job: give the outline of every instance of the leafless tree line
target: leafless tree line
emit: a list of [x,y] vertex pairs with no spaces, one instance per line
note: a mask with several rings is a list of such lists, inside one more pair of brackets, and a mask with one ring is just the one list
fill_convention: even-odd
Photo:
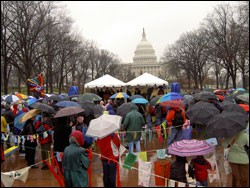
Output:
[[[76,81],[81,87],[85,84],[87,79],[94,79],[106,74],[114,75],[119,75],[121,71],[119,67],[120,60],[116,55],[107,50],[98,48],[94,41],[90,41],[83,38],[75,32],[72,32],[72,27],[73,21],[67,16],[65,8],[59,2],[47,1],[2,1],[1,4],[1,76],[1,84],[6,95],[8,92],[9,81],[15,77],[17,78],[18,82],[17,86],[19,91],[21,90],[21,85],[26,84],[27,79],[35,77],[43,71],[45,72],[46,90],[47,93],[53,93],[54,88],[58,88],[60,94],[63,91],[64,87],[69,85],[72,81]],[[28,86],[26,91],[29,93]]]
[[161,60],[165,63],[166,70],[166,74],[170,75],[172,79],[185,81],[189,88],[204,89],[204,83],[209,83],[209,81],[215,83],[217,88],[229,88],[230,81],[234,88],[238,86],[237,81],[242,80],[242,88],[248,88],[249,82],[248,83],[249,75],[249,1],[239,1],[236,7],[232,7],[228,4],[221,4],[214,8],[214,11],[205,18],[198,29],[193,31],[182,34],[178,40],[172,45],[167,47],[164,52],[163,56]]

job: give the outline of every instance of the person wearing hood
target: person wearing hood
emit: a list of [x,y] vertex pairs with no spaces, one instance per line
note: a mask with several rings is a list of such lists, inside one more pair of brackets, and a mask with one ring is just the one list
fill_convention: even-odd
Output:
[[128,131],[127,132],[126,135],[128,143],[129,148],[129,152],[132,153],[134,150],[134,143],[136,146],[136,152],[140,152],[141,150],[140,143],[142,127],[145,125],[145,121],[142,115],[138,111],[138,109],[136,105],[132,103],[131,103],[130,107],[131,111],[126,115],[123,126],[124,130]]
[[62,163],[63,163],[64,173],[64,178],[65,186],[68,187],[88,187],[89,184],[88,181],[87,169],[90,163],[90,162],[85,151],[81,146],[85,145],[84,144],[84,138],[82,132],[76,130],[71,133],[69,141],[70,141],[70,145],[65,148]]
[[109,115],[115,115],[116,114],[115,111],[114,111],[112,106],[110,105],[107,106],[107,110],[109,113]]

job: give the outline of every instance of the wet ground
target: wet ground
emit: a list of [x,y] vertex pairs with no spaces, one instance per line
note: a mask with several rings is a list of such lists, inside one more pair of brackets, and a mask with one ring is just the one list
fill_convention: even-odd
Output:
[[[41,164],[38,164],[39,168],[30,169],[28,177],[26,183],[24,183],[18,180],[14,181],[13,187],[60,187],[58,183],[52,174],[49,170],[41,170]],[[11,155],[5,158],[5,160],[1,165],[1,172],[8,172],[14,170],[18,170],[22,168],[26,167],[26,162],[24,156],[20,156],[18,150]],[[231,173],[227,177],[224,172],[223,161],[224,163],[223,157],[222,148],[219,144],[216,148],[217,158],[217,162],[219,167],[220,175],[220,181],[209,183],[208,187],[231,187]],[[121,183],[122,187],[142,187],[138,185],[138,171],[133,169],[131,170],[125,169],[122,167],[120,167],[120,171]],[[167,139],[162,144],[157,140],[156,135],[153,135],[152,141],[150,143],[147,139],[146,148],[143,140],[141,143],[142,151],[149,151],[147,157],[148,155],[148,160],[152,161],[156,161],[156,150],[166,148]],[[102,167],[100,159],[98,155],[93,154],[92,169],[92,187],[103,187],[102,176]],[[35,158],[36,163],[40,163],[41,159],[39,148],[38,146],[36,154],[36,160]],[[150,187],[156,187],[154,181],[155,177],[151,175],[150,183]],[[98,148],[93,152],[99,153]],[[138,168],[138,163],[136,163],[134,167]],[[123,163],[125,158],[123,155],[122,159]],[[150,172],[154,174],[153,168]],[[2,182],[0,186],[3,186]]]

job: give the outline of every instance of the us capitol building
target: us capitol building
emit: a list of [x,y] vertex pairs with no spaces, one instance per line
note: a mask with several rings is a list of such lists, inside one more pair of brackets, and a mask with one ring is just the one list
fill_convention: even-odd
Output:
[[134,73],[136,77],[146,72],[158,77],[163,74],[163,65],[159,62],[157,62],[157,58],[155,54],[155,51],[152,45],[146,38],[146,34],[143,27],[142,39],[138,44],[134,53],[135,54],[133,58],[133,63],[128,63],[123,65],[126,66],[130,69],[132,73]]

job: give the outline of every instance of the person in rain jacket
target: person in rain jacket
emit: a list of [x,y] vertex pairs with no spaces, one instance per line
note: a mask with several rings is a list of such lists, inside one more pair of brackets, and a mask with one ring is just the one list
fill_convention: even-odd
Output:
[[187,163],[186,157],[176,156],[175,157],[175,161],[173,161],[171,162],[170,173],[170,179],[175,180],[179,182],[187,183],[186,172],[185,168],[185,164]]
[[134,143],[136,146],[136,152],[140,152],[141,150],[140,143],[142,127],[146,124],[145,123],[143,116],[136,110],[138,109],[136,105],[133,103],[131,103],[130,107],[131,111],[126,115],[123,126],[124,126],[123,128],[127,131],[126,135],[129,148],[129,152],[131,152],[132,153],[134,149]]
[[119,154],[120,140],[117,134],[115,133],[113,133],[101,139],[97,139],[97,146],[100,148],[101,158],[103,169],[103,181],[104,187],[116,187],[116,172],[117,167],[119,158]]
[[76,130],[71,133],[70,138],[70,145],[65,148],[62,163],[63,163],[64,173],[64,178],[65,186],[68,187],[88,187],[88,180],[87,169],[90,163],[90,162],[85,151],[81,146],[85,145],[84,144],[84,138],[82,132]]

